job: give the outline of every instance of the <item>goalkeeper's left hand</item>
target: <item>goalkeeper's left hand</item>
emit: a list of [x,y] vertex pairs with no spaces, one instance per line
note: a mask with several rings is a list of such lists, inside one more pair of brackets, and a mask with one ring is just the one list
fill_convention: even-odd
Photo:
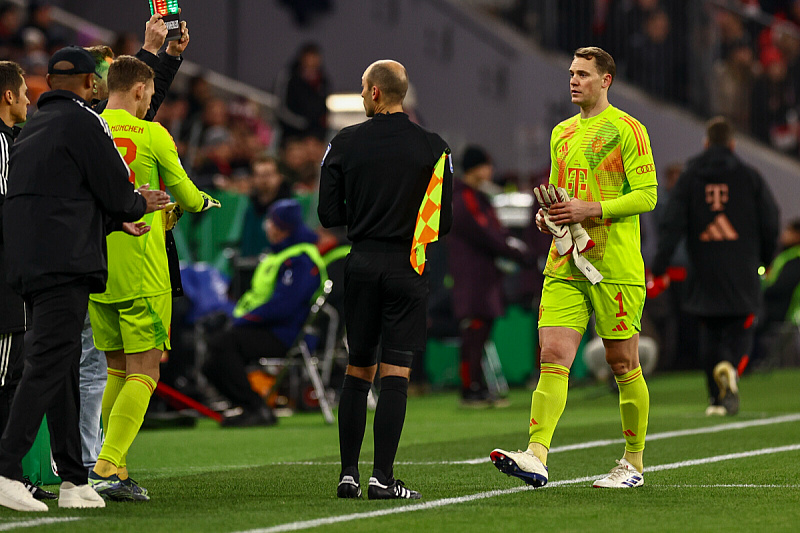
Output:
[[177,202],[173,202],[165,206],[164,215],[164,226],[166,231],[169,231],[173,229],[183,214],[183,210]]
[[554,223],[551,219],[549,213],[550,207],[558,201],[557,193],[555,188],[552,184],[548,186],[542,185],[534,190],[534,194],[541,207],[541,215],[537,212],[537,226],[541,228],[542,224],[546,228],[547,232],[553,235],[557,252],[560,256],[564,256],[570,253],[573,247],[573,242],[571,234],[567,226]]
[[203,191],[199,191],[201,196],[204,201],[203,206],[200,211],[201,212],[206,211],[211,208],[221,208],[221,203]]

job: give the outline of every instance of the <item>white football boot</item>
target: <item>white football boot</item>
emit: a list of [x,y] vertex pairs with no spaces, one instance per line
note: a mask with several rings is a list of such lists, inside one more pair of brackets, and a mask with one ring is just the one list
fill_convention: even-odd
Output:
[[529,451],[521,451],[511,452],[500,449],[495,449],[490,453],[490,457],[494,465],[502,472],[508,475],[517,477],[521,479],[526,483],[535,487],[542,487],[548,482],[548,470],[541,460]]
[[627,459],[616,460],[618,466],[614,467],[606,476],[594,482],[593,487],[598,488],[630,488],[642,486],[644,483],[643,476]]

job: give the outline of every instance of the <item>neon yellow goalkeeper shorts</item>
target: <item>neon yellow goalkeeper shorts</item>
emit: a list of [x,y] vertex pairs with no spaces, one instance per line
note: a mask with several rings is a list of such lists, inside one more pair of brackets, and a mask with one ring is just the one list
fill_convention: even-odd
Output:
[[169,334],[171,323],[172,296],[168,293],[151,297],[143,297],[121,302],[109,303],[89,301],[89,311],[95,347],[99,350],[108,352],[122,350],[126,353],[140,353],[155,349],[170,350]]
[[578,331],[581,335],[585,332],[590,316],[594,311],[596,322],[595,330],[598,336],[605,339],[628,339],[641,330],[641,318],[646,292],[643,286],[605,283],[600,281],[596,286],[587,281],[564,280],[545,276],[539,312],[538,327],[565,327]]

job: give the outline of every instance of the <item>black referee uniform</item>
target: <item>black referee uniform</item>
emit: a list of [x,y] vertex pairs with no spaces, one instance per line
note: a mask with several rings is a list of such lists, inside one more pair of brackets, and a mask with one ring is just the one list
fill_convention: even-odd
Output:
[[[410,255],[417,216],[435,165],[448,146],[442,138],[411,122],[404,112],[377,114],[368,121],[344,129],[332,140],[322,164],[318,213],[323,227],[347,225],[349,239],[354,243],[345,263],[345,319],[349,349],[349,364],[355,367],[371,367],[377,363],[377,346],[381,344],[381,363],[410,368],[414,353],[425,350],[428,285],[428,270],[419,275],[411,266]],[[375,451],[373,476],[384,486],[393,484],[393,465],[405,415],[408,380],[398,376],[384,376],[381,380],[381,392],[374,422]],[[366,422],[366,400],[371,383],[348,374],[345,379],[339,410],[340,447],[342,462],[342,476],[349,475],[358,480],[357,465]],[[447,234],[452,224],[452,165],[446,164],[441,206],[440,235]]]

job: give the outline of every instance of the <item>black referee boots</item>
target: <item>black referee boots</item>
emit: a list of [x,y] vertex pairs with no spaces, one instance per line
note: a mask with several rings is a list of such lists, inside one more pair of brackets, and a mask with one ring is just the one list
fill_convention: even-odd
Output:
[[342,498],[349,498],[353,499],[360,498],[362,494],[359,482],[359,474],[356,468],[348,467],[342,472],[337,490],[337,497]]
[[402,480],[392,478],[387,480],[380,471],[373,471],[374,476],[369,479],[368,497],[370,500],[383,499],[420,499],[421,495],[419,492],[406,488]]

